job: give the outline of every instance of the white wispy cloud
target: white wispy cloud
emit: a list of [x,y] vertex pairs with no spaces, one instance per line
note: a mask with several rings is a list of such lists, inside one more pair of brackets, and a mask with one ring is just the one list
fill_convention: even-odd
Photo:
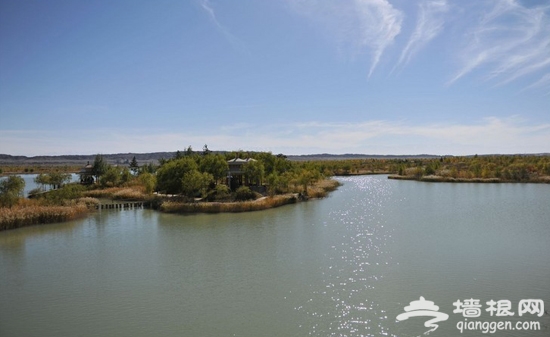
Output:
[[226,40],[236,48],[242,50],[246,49],[242,41],[235,36],[223,25],[219,21],[215,13],[213,6],[209,0],[198,0],[200,6],[208,15],[210,20],[214,25],[219,32],[226,38]]
[[[543,75],[540,79],[523,89],[522,91],[528,90],[534,88],[539,88],[543,87],[550,88],[550,73],[546,73],[548,74]],[[550,95],[550,90],[549,88],[545,95],[547,96]]]
[[[320,153],[417,154],[422,153],[458,155],[496,153],[527,153],[550,152],[550,124],[530,124],[518,117],[499,118],[489,117],[470,123],[429,123],[421,125],[403,121],[376,120],[356,123],[310,122],[271,125],[245,125],[239,124],[234,128],[218,128],[198,131],[175,132],[144,130],[125,130],[101,129],[83,132],[74,130],[62,136],[54,132],[40,131],[18,131],[0,130],[0,153],[29,155],[48,154],[92,154],[106,151],[110,153],[170,151],[181,150],[190,145],[199,150],[206,143],[211,150],[232,150],[243,149],[248,150],[271,151],[275,153],[297,154]],[[64,136],[70,136],[71,142],[66,142]]]
[[369,72],[369,78],[377,66],[385,50],[393,43],[396,36],[400,33],[403,19],[403,12],[397,9],[387,0],[348,0],[336,1],[314,0],[297,0],[288,2],[295,11],[327,27],[329,31],[344,48],[349,50],[352,57],[367,51],[373,55]]
[[459,70],[449,82],[451,84],[475,70],[479,70],[482,74],[486,74],[484,80],[493,81],[498,85],[506,84],[529,75],[538,74],[544,76],[550,72],[550,6],[527,7],[515,0],[503,0],[489,3],[492,5],[468,34],[469,45],[460,52],[461,66]]
[[430,1],[424,1],[419,4],[418,15],[415,28],[402,52],[398,61],[394,69],[406,65],[415,54],[443,31],[445,21],[444,20],[444,14],[449,10],[449,6],[446,0],[432,0]]

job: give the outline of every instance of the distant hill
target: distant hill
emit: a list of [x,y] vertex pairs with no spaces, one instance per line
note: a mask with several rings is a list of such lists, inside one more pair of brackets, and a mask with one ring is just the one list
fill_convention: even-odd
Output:
[[442,156],[436,155],[423,154],[415,155],[380,155],[358,154],[332,154],[325,153],[321,154],[299,155],[289,155],[287,159],[299,161],[314,160],[336,160],[359,159],[398,159],[433,158],[438,158]]
[[[88,162],[93,162],[96,155],[70,155],[48,156],[34,156],[30,157],[24,156],[14,156],[6,154],[0,154],[0,165],[84,165]],[[324,153],[322,154],[294,155],[288,155],[287,159],[296,161],[319,160],[335,160],[358,159],[408,159],[431,158],[438,158],[442,155],[417,154],[419,155],[380,155],[358,154],[332,154]],[[134,156],[140,165],[147,163],[157,163],[159,159],[163,158],[167,159],[175,156],[176,152],[155,152],[151,153],[129,153],[107,154],[101,154],[108,163],[113,164],[128,164]],[[550,153],[541,153],[539,154],[516,154],[521,155],[549,156]],[[224,154],[230,151],[213,151],[213,153],[219,153]],[[443,157],[448,157],[451,155],[446,155]]]
[[[21,156],[13,156],[5,154],[0,154],[0,165],[84,165],[88,162],[92,163],[94,160],[96,155],[71,155],[49,156],[35,156],[31,157]],[[176,152],[157,152],[153,153],[130,153],[108,154],[101,154],[106,161],[111,164],[125,164],[130,162],[134,156],[140,164],[152,162],[156,163],[160,158],[170,158],[174,156]]]

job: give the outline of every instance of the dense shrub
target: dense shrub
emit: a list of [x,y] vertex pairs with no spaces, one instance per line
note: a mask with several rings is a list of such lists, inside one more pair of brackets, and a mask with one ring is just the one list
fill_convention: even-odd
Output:
[[256,197],[255,193],[252,191],[251,191],[249,187],[245,186],[240,186],[236,191],[235,195],[235,199],[239,201],[250,200],[255,199]]

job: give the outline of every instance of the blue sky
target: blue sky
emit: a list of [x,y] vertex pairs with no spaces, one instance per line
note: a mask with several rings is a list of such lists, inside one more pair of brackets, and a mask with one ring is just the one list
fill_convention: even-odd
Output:
[[0,152],[15,155],[43,155],[173,151],[191,146],[199,151],[205,143],[212,150],[256,150],[290,154],[333,153],[401,154],[444,154],[529,153],[550,152],[550,5],[547,1],[523,0],[423,0],[244,0],[240,1],[204,0],[172,1],[28,1],[2,0],[0,4]]

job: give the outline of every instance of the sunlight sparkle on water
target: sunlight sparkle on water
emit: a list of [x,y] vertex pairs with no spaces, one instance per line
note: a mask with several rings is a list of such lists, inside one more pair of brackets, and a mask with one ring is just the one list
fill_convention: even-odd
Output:
[[[379,304],[373,299],[373,292],[384,273],[382,269],[391,264],[391,256],[385,249],[387,243],[391,238],[391,230],[384,227],[385,221],[381,206],[390,199],[392,191],[375,179],[366,176],[359,179],[342,179],[343,184],[356,191],[355,195],[359,196],[348,201],[346,210],[332,209],[327,224],[334,229],[336,244],[331,245],[330,264],[319,270],[326,285],[322,289],[312,289],[316,301],[321,303],[307,303],[297,310],[304,310],[310,315],[316,317],[323,316],[323,320],[315,320],[309,335],[319,335],[338,336],[352,334],[358,336],[375,336],[385,332],[384,321],[388,319],[384,311],[379,308]],[[317,310],[323,306],[326,311],[321,314]]]

